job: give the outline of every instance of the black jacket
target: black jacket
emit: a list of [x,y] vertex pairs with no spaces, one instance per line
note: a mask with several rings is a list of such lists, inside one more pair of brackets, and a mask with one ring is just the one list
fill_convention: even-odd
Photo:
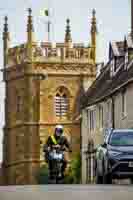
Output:
[[[66,137],[64,136],[59,137],[59,138],[54,135],[54,136],[56,140],[58,145],[59,144],[61,147],[65,147],[64,146],[68,149],[70,150],[68,151],[72,151],[71,148],[71,147]],[[54,143],[51,137],[52,136],[49,136],[46,142],[46,143],[43,148],[43,151],[46,151],[47,149],[47,147],[51,147],[51,149],[53,144],[54,146]]]

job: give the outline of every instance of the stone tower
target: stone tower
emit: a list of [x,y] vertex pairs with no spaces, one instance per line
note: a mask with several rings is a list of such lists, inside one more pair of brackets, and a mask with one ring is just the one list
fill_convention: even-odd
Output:
[[58,43],[54,46],[49,42],[43,42],[39,45],[34,39],[34,31],[31,8],[28,12],[27,35],[27,39],[26,43],[21,45],[10,48],[9,43],[9,34],[8,30],[7,17],[5,17],[4,32],[3,31],[4,63],[3,76],[6,87],[5,110],[5,121],[3,143],[3,164],[2,164],[4,180],[4,185],[17,184],[36,184],[36,175],[41,164],[44,162],[42,154],[42,147],[48,136],[54,132],[54,128],[56,124],[62,124],[64,127],[64,132],[70,141],[73,150],[72,157],[80,150],[80,99],[83,93],[92,83],[96,76],[96,71],[95,60],[91,56],[95,49],[90,46],[86,47],[81,43],[73,43],[72,40],[70,26],[70,21],[68,18],[64,42]]

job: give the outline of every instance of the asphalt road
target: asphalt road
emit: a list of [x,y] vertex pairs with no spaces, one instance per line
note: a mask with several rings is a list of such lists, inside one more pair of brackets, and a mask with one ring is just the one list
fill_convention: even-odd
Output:
[[39,186],[11,186],[3,187],[5,186],[0,187],[0,200],[107,200],[133,200],[133,185],[128,186],[120,185],[114,185],[110,186],[102,185],[48,185],[44,186],[43,185]]

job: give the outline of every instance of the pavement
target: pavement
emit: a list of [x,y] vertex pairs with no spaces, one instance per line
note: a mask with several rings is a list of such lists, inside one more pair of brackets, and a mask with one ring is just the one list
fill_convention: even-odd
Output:
[[133,185],[82,185],[29,185],[25,186],[1,186],[0,189],[0,200],[107,200],[133,200]]

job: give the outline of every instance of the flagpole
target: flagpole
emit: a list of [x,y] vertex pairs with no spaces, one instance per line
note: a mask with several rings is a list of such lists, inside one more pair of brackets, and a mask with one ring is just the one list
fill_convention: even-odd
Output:
[[50,36],[51,26],[50,28],[51,23],[50,19],[51,21],[51,10],[50,12],[51,5],[51,1],[49,0],[48,3],[48,42],[50,42],[50,38],[51,40]]
[[48,42],[50,42],[50,20],[48,18],[48,24],[47,22],[48,28]]
[[47,19],[45,23],[46,24],[47,32],[47,39],[49,43],[51,39],[51,34],[50,36],[51,32],[51,28],[50,25],[51,27],[51,22],[50,9],[48,8],[49,9],[42,10],[41,15],[47,17]]

